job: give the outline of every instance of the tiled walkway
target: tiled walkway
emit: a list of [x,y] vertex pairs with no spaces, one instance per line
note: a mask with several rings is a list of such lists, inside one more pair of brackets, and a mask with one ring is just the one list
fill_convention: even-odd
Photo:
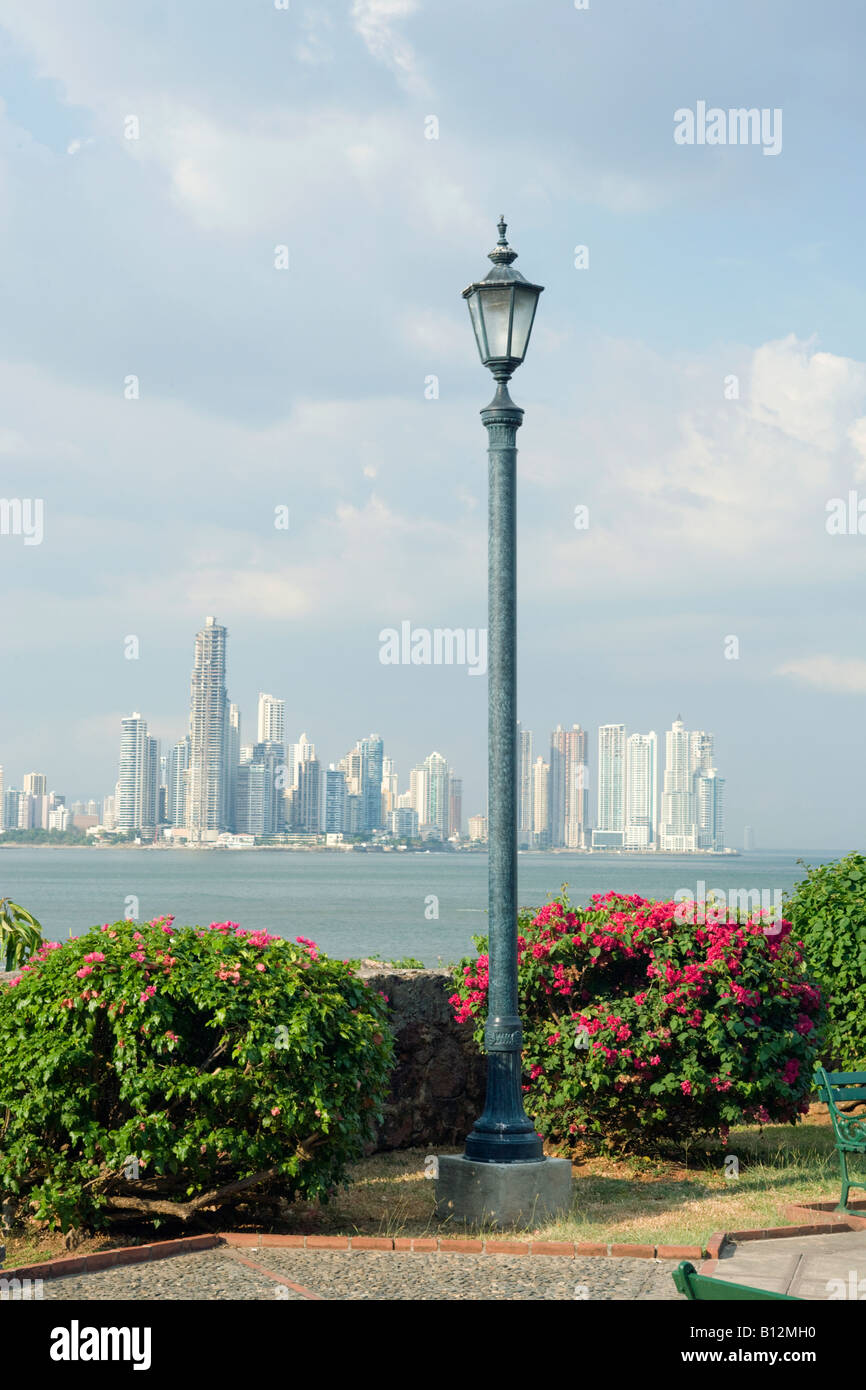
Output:
[[728,1279],[734,1282],[810,1300],[851,1299],[866,1300],[866,1231],[849,1232],[743,1242],[734,1247],[726,1247],[711,1273],[715,1277]]

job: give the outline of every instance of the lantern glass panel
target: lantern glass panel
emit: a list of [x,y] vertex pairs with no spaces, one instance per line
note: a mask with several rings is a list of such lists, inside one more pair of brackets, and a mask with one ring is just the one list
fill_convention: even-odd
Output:
[[514,286],[514,307],[510,356],[515,359],[522,360],[525,354],[533,321],[538,295],[534,288]]
[[509,355],[509,335],[512,293],[511,287],[491,287],[482,288],[478,296],[483,300],[483,312],[488,348],[489,359],[506,359]]
[[488,356],[484,333],[481,309],[481,294],[477,290],[467,299],[473,328],[481,360],[484,362]]

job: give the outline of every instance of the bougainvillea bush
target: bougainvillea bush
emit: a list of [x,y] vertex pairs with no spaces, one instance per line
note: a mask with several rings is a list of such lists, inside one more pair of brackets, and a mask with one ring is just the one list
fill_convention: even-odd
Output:
[[822,1059],[829,1070],[863,1070],[866,1066],[866,857],[855,851],[837,861],[817,866],[806,866],[806,875],[785,901],[785,911],[794,924],[794,929],[803,939],[806,959],[825,996],[828,1012],[825,1053]]
[[123,920],[62,944],[45,943],[32,955],[11,987],[0,991],[0,1198],[11,1203],[18,1219],[32,1213],[62,1227],[106,1225],[111,1217],[183,1218],[243,1201],[323,1197],[344,1179],[347,1163],[359,1156],[373,1124],[380,1120],[391,1065],[392,1039],[386,1023],[387,1001],[355,976],[347,963],[329,960],[306,938],[291,942],[226,921],[203,928],[175,928],[171,917],[140,925]]
[[[730,1125],[743,1122],[793,1122],[806,1110],[823,1015],[819,991],[804,971],[801,943],[792,940],[789,922],[756,919],[715,921],[719,911],[683,911],[683,906],[610,893],[593,897],[590,908],[574,910],[564,896],[536,912],[521,912],[518,927],[520,1009],[524,1025],[523,1086],[526,1108],[552,1149],[563,1151],[583,1143],[610,1149],[714,1136],[726,1140]],[[477,1020],[476,1038],[481,1042],[487,1005],[488,962],[486,938],[474,938],[480,956],[460,963],[452,1002],[458,1021]]]

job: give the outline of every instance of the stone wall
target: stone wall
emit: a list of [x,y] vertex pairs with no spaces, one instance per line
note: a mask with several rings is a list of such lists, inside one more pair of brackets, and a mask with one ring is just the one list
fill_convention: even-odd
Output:
[[472,1037],[472,1025],[457,1025],[447,998],[454,990],[447,970],[400,971],[372,963],[358,972],[373,987],[388,996],[395,1039],[395,1066],[378,1147],[384,1149],[436,1146],[460,1146],[483,1108],[486,1075],[484,1061]]
[[[453,991],[447,970],[396,970],[372,961],[360,970],[360,976],[388,996],[395,1039],[395,1065],[378,1146],[379,1151],[411,1147],[460,1146],[483,1108],[485,1085],[485,1063],[472,1038],[472,1025],[457,1025],[447,998]],[[0,972],[0,987],[15,976]]]

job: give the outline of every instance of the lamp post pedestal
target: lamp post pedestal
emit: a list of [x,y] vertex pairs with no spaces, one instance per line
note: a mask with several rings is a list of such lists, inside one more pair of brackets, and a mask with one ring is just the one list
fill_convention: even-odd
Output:
[[456,1223],[470,1223],[474,1226],[523,1227],[530,1225],[534,1227],[567,1213],[570,1207],[572,1178],[570,1159],[545,1158],[532,1162],[476,1162],[463,1155],[441,1155],[438,1159],[438,1177],[436,1187],[436,1217]]

